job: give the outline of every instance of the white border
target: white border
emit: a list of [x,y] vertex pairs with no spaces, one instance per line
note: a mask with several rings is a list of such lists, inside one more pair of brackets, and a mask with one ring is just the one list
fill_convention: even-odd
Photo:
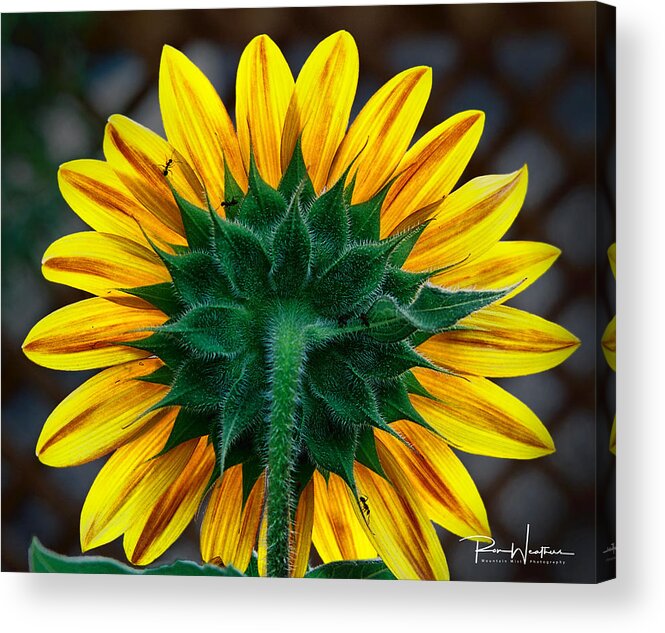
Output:
[[[466,583],[378,583],[343,581],[312,582],[267,580],[226,581],[222,579],[142,578],[3,574],[0,578],[0,622],[12,631],[136,631],[224,631],[245,630],[284,631],[315,629],[319,631],[377,631],[382,629],[416,631],[523,631],[553,632],[601,629],[608,631],[662,631],[665,557],[660,554],[663,525],[663,456],[665,420],[662,415],[664,318],[660,299],[664,293],[662,260],[665,207],[662,194],[665,162],[663,152],[665,104],[662,97],[664,52],[661,14],[657,0],[618,0],[618,92],[619,366],[618,408],[619,418],[619,580],[599,586]],[[97,9],[190,8],[184,0],[136,1],[116,0],[111,8],[83,1],[2,0],[2,12]],[[309,5],[322,4],[292,1],[251,3],[194,1],[194,7]],[[371,1],[335,4],[381,4]]]

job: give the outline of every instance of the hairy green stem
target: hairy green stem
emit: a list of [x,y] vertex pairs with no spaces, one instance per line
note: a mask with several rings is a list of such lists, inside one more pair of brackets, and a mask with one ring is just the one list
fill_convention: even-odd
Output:
[[285,310],[275,322],[270,343],[271,361],[271,396],[270,427],[268,444],[267,491],[267,570],[270,577],[288,577],[291,557],[291,523],[293,506],[291,477],[294,454],[295,415],[297,407],[300,375],[304,358],[305,340],[303,325],[289,310]]

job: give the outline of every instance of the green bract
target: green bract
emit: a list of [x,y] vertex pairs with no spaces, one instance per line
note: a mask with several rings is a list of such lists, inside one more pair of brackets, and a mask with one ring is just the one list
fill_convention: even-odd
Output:
[[[403,418],[430,428],[410,403],[409,393],[425,393],[409,370],[415,367],[436,368],[414,348],[435,333],[456,327],[460,319],[504,296],[507,291],[451,291],[429,284],[428,277],[438,271],[415,273],[400,269],[426,225],[422,224],[380,240],[380,209],[388,187],[361,204],[350,204],[353,184],[344,174],[336,185],[317,197],[307,174],[299,144],[277,190],[263,181],[251,159],[248,192],[242,192],[226,169],[225,220],[213,209],[199,209],[172,191],[181,212],[189,247],[174,247],[174,255],[154,247],[171,274],[172,282],[126,290],[165,312],[170,318],[145,339],[131,344],[160,358],[165,366],[144,379],[170,386],[170,392],[152,409],[177,405],[181,407],[164,452],[192,438],[208,435],[216,450],[217,465],[213,480],[229,466],[241,464],[245,500],[273,454],[286,462],[277,469],[287,476],[286,498],[278,501],[291,506],[316,470],[341,476],[358,497],[353,474],[354,460],[384,476],[377,454],[372,427],[394,434],[389,424]],[[284,431],[274,432],[277,424],[285,425]]]

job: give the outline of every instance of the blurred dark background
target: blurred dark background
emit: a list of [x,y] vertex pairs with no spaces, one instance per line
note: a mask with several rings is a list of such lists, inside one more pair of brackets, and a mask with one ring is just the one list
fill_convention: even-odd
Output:
[[[341,27],[353,33],[360,51],[361,74],[353,115],[385,80],[409,66],[425,64],[433,67],[433,91],[416,137],[457,111],[472,108],[486,111],[485,133],[462,181],[486,173],[505,173],[529,163],[530,185],[525,205],[508,238],[546,241],[563,249],[563,255],[541,280],[510,303],[565,325],[584,342],[565,364],[545,374],[499,381],[534,410],[553,435],[558,452],[545,458],[525,462],[460,455],[472,474],[485,501],[493,533],[500,547],[523,542],[525,525],[530,522],[533,545],[546,544],[577,553],[562,565],[473,564],[473,545],[440,531],[453,579],[592,582],[596,557],[601,576],[609,564],[600,553],[614,540],[614,458],[607,449],[615,407],[613,375],[598,350],[598,340],[614,312],[614,282],[603,254],[614,239],[613,49],[598,23],[595,3],[353,7],[28,14],[2,15],[2,571],[27,570],[27,548],[33,535],[58,552],[79,555],[78,526],[80,507],[102,462],[62,470],[40,465],[33,452],[43,422],[59,401],[87,377],[79,373],[55,372],[29,363],[19,348],[30,327],[42,316],[83,296],[80,292],[44,281],[40,273],[41,254],[56,237],[85,228],[60,197],[56,180],[57,165],[73,158],[100,157],[106,117],[119,111],[163,134],[156,90],[161,47],[165,42],[183,50],[205,71],[233,113],[236,64],[245,45],[258,33],[267,33],[280,45],[295,75],[314,45]],[[198,558],[198,525],[192,525],[163,559]],[[124,560],[119,541],[97,551]],[[597,206],[604,214],[596,227]]]

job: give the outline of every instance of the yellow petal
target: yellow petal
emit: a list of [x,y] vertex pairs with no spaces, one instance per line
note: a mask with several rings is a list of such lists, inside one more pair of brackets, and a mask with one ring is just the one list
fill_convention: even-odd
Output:
[[[124,185],[140,203],[172,232],[183,237],[184,233],[181,216],[169,184],[184,198],[204,209],[206,204],[202,185],[184,157],[171,145],[155,133],[128,118],[118,115],[112,115],[106,126],[103,147],[105,156]],[[182,237],[178,243],[185,243]]]
[[431,68],[417,67],[402,72],[389,81],[373,95],[355,119],[339,148],[332,166],[327,185],[332,186],[339,178],[351,162],[358,156],[349,176],[349,180],[355,175],[353,202],[357,203],[371,198],[391,176],[408,147],[422,115],[431,90]]
[[385,433],[377,433],[377,438],[390,453],[400,468],[411,482],[429,518],[455,534],[465,537],[476,535],[491,536],[484,504],[472,479],[467,470],[447,444],[433,433],[415,424],[403,420],[392,425],[414,448],[408,448],[404,443]]
[[256,542],[263,505],[265,486],[265,476],[261,476],[254,485],[243,508],[242,503],[242,465],[236,465],[226,470],[213,487],[201,528],[201,553],[203,561],[219,563],[225,566],[231,565],[244,572],[250,561],[252,552]]
[[203,437],[193,442],[198,442],[187,464],[177,478],[160,496],[153,499],[153,507],[144,511],[139,519],[134,522],[125,533],[123,544],[128,559],[135,565],[148,565],[167,550],[181,534],[193,518],[214,468],[215,460],[214,450],[207,437]]
[[398,579],[447,580],[449,575],[446,559],[433,526],[421,505],[413,486],[390,453],[379,443],[377,447],[382,465],[392,484],[370,470],[355,462],[355,476],[359,494],[365,498],[369,513],[364,513],[353,503],[358,520],[362,521],[366,534],[387,566]]
[[382,208],[381,226],[382,236],[387,236],[408,216],[415,211],[442,199],[448,195],[463,172],[477,146],[481,136],[484,124],[484,113],[479,111],[465,111],[451,117],[431,130],[409,149],[397,167],[395,172],[401,174],[390,189]]
[[616,315],[607,326],[604,332],[601,343],[602,343],[602,349],[607,362],[614,371],[616,371]]
[[64,399],[49,416],[45,423],[37,443],[36,451],[40,461],[48,465],[61,467],[82,464],[102,456],[121,445],[147,428],[163,416],[159,411],[140,417],[148,408],[159,401],[168,392],[168,387],[137,380],[163,366],[159,359],[147,359],[127,363],[102,371],[85,382]]
[[293,529],[292,539],[293,547],[290,573],[291,577],[303,577],[307,570],[312,540],[312,533],[314,513],[314,483],[310,480],[308,484],[302,492],[298,502]]
[[316,471],[313,476],[314,488],[314,516],[313,541],[317,551],[324,563],[341,560],[349,560],[373,558],[377,556],[376,551],[368,539],[354,511],[355,502],[348,497],[346,490],[346,485],[341,478],[331,473],[327,483],[322,475]]
[[244,189],[247,185],[245,171],[242,161],[237,137],[229,116],[218,94],[208,79],[183,53],[169,46],[163,47],[159,78],[159,97],[163,123],[170,143],[180,152],[199,175],[210,197],[212,206],[216,207],[224,196],[224,163],[225,159],[236,180]]
[[458,264],[464,261],[469,262],[483,254],[501,238],[512,224],[522,205],[527,189],[527,166],[518,171],[504,176],[481,176],[467,183],[444,200],[434,218],[427,227],[413,249],[405,267],[411,270],[427,270]]
[[51,244],[42,258],[42,273],[46,279],[86,291],[106,298],[117,297],[128,298],[127,294],[116,289],[123,288],[130,288],[169,281],[170,277],[163,264],[154,252],[126,238],[97,232],[82,232],[68,235]]
[[276,44],[266,35],[259,35],[253,39],[245,49],[239,61],[236,84],[236,118],[239,142],[245,167],[249,171],[250,143],[252,148],[257,167],[263,178],[273,187],[277,187],[282,175],[280,154],[281,138],[287,111],[294,88],[294,80],[288,64]]
[[563,327],[540,317],[518,309],[502,305],[492,305],[473,314],[458,322],[462,329],[444,332],[434,336],[419,346],[418,351],[437,364],[458,373],[489,377],[510,377],[531,374],[547,370],[563,362],[579,347],[580,341]]
[[99,368],[147,357],[148,353],[121,344],[145,338],[149,333],[145,330],[162,324],[168,317],[156,310],[139,309],[121,305],[101,298],[91,298],[64,307],[50,314],[37,323],[28,334],[23,344],[23,351],[30,360],[45,367],[63,370],[78,370]]
[[609,447],[611,452],[615,455],[616,455],[616,416],[615,416],[611,430],[610,439],[610,445]]
[[616,242],[609,247],[608,252],[608,256],[610,263],[611,268],[614,275],[616,278]]
[[257,565],[260,578],[261,577],[267,577],[267,514],[264,508],[260,524],[258,541],[257,546]]
[[520,241],[499,241],[482,255],[469,262],[463,262],[432,278],[432,282],[450,289],[474,288],[491,289],[503,289],[518,284],[515,288],[504,296],[498,303],[503,303],[528,287],[549,269],[561,252],[558,248],[544,243]]
[[538,457],[554,452],[554,445],[550,434],[533,412],[523,403],[503,389],[486,379],[472,376],[462,377],[441,374],[426,370],[415,369],[414,373],[423,386],[441,402],[415,395],[411,395],[411,400],[417,410],[432,427],[441,434],[448,444],[467,452],[496,457],[519,459],[529,459]]
[[86,159],[68,162],[60,166],[58,173],[58,184],[63,197],[79,217],[95,230],[124,237],[145,245],[148,244],[143,232],[153,239],[174,243],[183,241],[181,236],[169,229],[156,217],[138,202],[118,177],[108,162]]
[[88,493],[81,513],[80,528],[81,548],[85,551],[112,541],[128,529],[136,513],[141,511],[146,498],[150,501],[152,495],[166,479],[169,484],[181,471],[193,451],[193,444],[188,450],[178,447],[169,451],[168,455],[153,459],[163,448],[173,426],[177,410],[162,410],[161,418],[146,431],[114,452],[97,475]]
[[346,130],[358,80],[359,63],[357,47],[352,36],[347,31],[340,31],[323,40],[308,57],[298,76],[286,116],[281,148],[282,169],[286,168],[291,159],[297,140],[302,134],[302,149],[305,163],[317,193],[323,189],[336,152]]

